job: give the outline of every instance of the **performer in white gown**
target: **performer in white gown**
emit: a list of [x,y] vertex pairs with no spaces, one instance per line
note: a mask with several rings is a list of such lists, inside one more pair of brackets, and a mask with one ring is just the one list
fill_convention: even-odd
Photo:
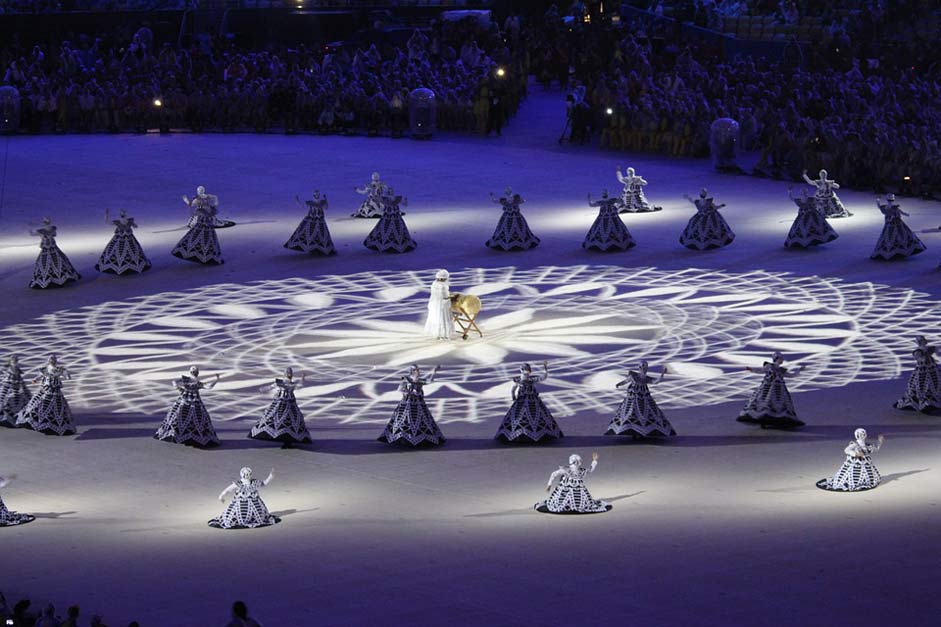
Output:
[[429,337],[446,340],[450,339],[453,331],[453,321],[450,307],[449,272],[443,269],[436,272],[435,280],[430,289],[427,317],[424,328],[424,334]]

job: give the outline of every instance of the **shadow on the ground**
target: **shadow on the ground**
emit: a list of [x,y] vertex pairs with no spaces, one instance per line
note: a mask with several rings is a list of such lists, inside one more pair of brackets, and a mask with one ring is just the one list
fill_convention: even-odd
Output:
[[75,440],[106,440],[136,438],[152,438],[156,430],[156,426],[152,428],[106,428],[94,427],[83,430],[75,437]]
[[890,483],[890,482],[898,480],[908,476],[930,471],[930,469],[926,468],[924,469],[920,469],[888,474],[882,476],[882,484]]
[[613,497],[605,498],[607,497],[602,497],[602,499],[610,503],[625,499],[632,498],[640,495],[646,493],[645,489],[637,492],[625,494]]
[[31,515],[38,519],[71,519],[70,515],[78,513],[75,511],[68,511],[64,512],[31,512]]
[[312,512],[316,511],[321,508],[316,508],[300,509],[289,509],[277,511],[271,511],[270,513],[275,516],[282,518],[296,514]]

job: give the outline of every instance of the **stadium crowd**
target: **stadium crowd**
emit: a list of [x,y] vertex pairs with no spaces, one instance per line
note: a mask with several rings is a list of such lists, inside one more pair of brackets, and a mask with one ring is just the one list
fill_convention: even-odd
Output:
[[357,132],[402,134],[408,126],[408,94],[419,86],[436,92],[438,128],[498,133],[526,94],[527,56],[518,39],[481,26],[476,20],[438,21],[427,32],[416,30],[406,44],[348,48],[271,46],[263,50],[240,48],[224,37],[208,38],[182,49],[168,43],[157,46],[149,29],[141,28],[128,43],[105,35],[94,39],[84,36],[50,46],[19,47],[13,43],[0,50],[3,83],[19,91],[21,128],[30,132],[144,131],[154,128],[185,128],[193,131],[282,130],[289,132]]

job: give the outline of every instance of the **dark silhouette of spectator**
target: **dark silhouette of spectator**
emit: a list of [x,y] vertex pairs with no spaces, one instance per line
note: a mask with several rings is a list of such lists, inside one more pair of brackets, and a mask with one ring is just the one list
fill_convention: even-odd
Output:
[[237,601],[233,603],[232,610],[232,620],[225,627],[262,627],[261,623],[248,615],[248,610],[246,604],[242,601]]

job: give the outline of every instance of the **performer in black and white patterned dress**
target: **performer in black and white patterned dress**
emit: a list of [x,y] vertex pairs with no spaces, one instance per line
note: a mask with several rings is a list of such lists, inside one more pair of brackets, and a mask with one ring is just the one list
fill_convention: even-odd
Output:
[[633,248],[636,244],[631,234],[621,218],[618,211],[620,199],[610,197],[607,190],[603,190],[601,199],[594,203],[588,194],[588,205],[594,207],[599,207],[599,212],[582,243],[582,247],[587,250],[610,251],[625,251]]
[[617,179],[623,186],[620,202],[620,213],[635,213],[659,211],[663,208],[659,206],[652,206],[645,197],[643,187],[647,185],[647,181],[635,173],[634,167],[628,167],[624,175],[619,165],[616,172]]
[[411,237],[399,207],[400,203],[407,205],[407,198],[394,194],[393,188],[388,188],[388,195],[381,198],[384,205],[382,217],[364,241],[364,247],[379,252],[405,253],[416,248],[417,244]]
[[[582,514],[599,513],[611,510],[613,506],[602,500],[593,499],[584,482],[586,475],[596,469],[598,461],[598,454],[593,452],[591,466],[587,469],[581,466],[582,458],[576,454],[569,456],[569,463],[567,467],[560,467],[550,475],[546,490],[551,492],[550,496],[546,501],[542,501],[533,506],[536,510],[544,513],[565,514]],[[557,478],[558,483],[553,490],[553,484]]]
[[787,428],[801,426],[806,424],[797,418],[791,398],[785,382],[786,377],[799,374],[801,367],[790,371],[782,366],[784,356],[779,352],[774,352],[771,362],[764,362],[761,369],[746,367],[745,370],[754,373],[763,373],[763,379],[736,420],[742,422],[759,424],[763,427]]
[[434,446],[444,443],[445,439],[425,402],[423,386],[433,381],[441,366],[435,366],[428,379],[422,378],[419,365],[412,365],[407,375],[402,377],[399,389],[402,397],[384,431],[378,440],[389,443],[415,447],[424,446]]
[[49,435],[73,435],[76,431],[70,407],[62,391],[62,379],[72,379],[69,371],[59,363],[56,355],[50,355],[46,364],[40,369],[40,373],[36,380],[40,382],[40,388],[17,415],[16,427],[31,429]]
[[102,253],[95,267],[100,272],[120,275],[134,273],[142,273],[152,266],[132,230],[138,226],[133,217],[129,217],[123,209],[119,215],[118,219],[111,221],[115,226],[114,234]]
[[48,217],[43,217],[41,226],[30,234],[41,238],[40,244],[41,250],[35,263],[32,279],[29,284],[30,288],[44,289],[50,287],[59,287],[80,279],[81,275],[77,272],[67,256],[59,248],[56,242],[57,228]]
[[197,208],[210,207],[213,211],[213,225],[216,229],[234,227],[236,222],[229,220],[223,220],[218,217],[218,212],[219,204],[217,195],[207,193],[204,186],[198,186],[196,190],[196,194],[194,198],[190,199],[185,195],[182,197],[185,204],[190,208],[191,212],[190,218],[187,227],[192,228],[196,223],[199,214]]
[[[283,247],[302,252],[327,256],[336,254],[336,249],[332,240],[325,218],[325,210],[328,204],[326,194],[321,195],[320,190],[314,190],[312,200],[303,201],[307,208],[307,213]],[[298,203],[302,202],[297,198]]]
[[274,393],[274,398],[259,421],[251,430],[249,437],[256,439],[282,442],[285,449],[296,443],[311,443],[311,438],[305,423],[303,415],[297,404],[294,391],[304,384],[305,379],[302,374],[300,381],[295,380],[293,369],[289,367],[284,371],[284,378],[277,378],[271,386]]
[[190,202],[184,195],[184,200],[192,207],[193,214],[188,231],[172,250],[172,255],[185,260],[208,265],[215,265],[223,263],[220,244],[216,233],[217,223],[217,208],[210,200],[209,195],[197,196]]
[[492,236],[486,243],[487,247],[506,251],[527,250],[538,246],[540,239],[534,235],[520,209],[520,205],[525,202],[519,194],[515,194],[510,187],[506,187],[503,196],[498,199],[491,193],[490,197],[492,202],[501,205],[503,209],[497,226]]
[[795,198],[790,187],[787,195],[798,206],[798,213],[790,229],[785,241],[785,247],[792,248],[805,248],[830,242],[838,238],[838,234],[827,221],[823,213],[819,210],[815,199],[807,195],[806,187],[801,189],[801,196]]
[[209,384],[204,384],[199,377],[199,369],[193,365],[187,374],[172,382],[179,394],[154,436],[155,439],[203,448],[218,446],[220,443],[212,423],[210,414],[201,399],[200,389],[212,389],[219,380],[219,374]]
[[245,467],[240,470],[240,477],[226,488],[219,496],[220,502],[225,502],[226,497],[231,493],[232,499],[221,515],[208,521],[209,526],[224,529],[239,529],[265,527],[281,522],[280,518],[271,514],[267,508],[259,493],[260,488],[269,484],[274,479],[274,469],[271,470],[267,478],[263,482],[253,478],[252,468]]
[[845,492],[869,490],[878,486],[881,482],[881,475],[872,462],[870,455],[881,448],[884,441],[884,435],[879,435],[876,445],[872,445],[867,442],[867,434],[866,429],[855,429],[854,439],[845,449],[846,458],[839,470],[832,477],[819,480],[816,484],[819,488],[830,491],[841,491]]
[[904,258],[918,254],[926,250],[925,245],[903,221],[902,216],[908,216],[909,214],[901,210],[893,194],[887,194],[885,204],[881,198],[877,198],[877,206],[884,216],[884,226],[870,259],[889,260]]
[[23,371],[19,364],[18,355],[11,355],[7,364],[0,375],[0,426],[9,427],[15,427],[17,414],[28,404],[31,394],[23,378]]
[[894,405],[898,409],[912,410],[928,413],[941,410],[941,374],[938,363],[935,357],[936,348],[929,344],[924,336],[916,336],[916,349],[912,352],[915,359],[915,368],[908,381],[906,392]]
[[803,177],[806,183],[813,186],[815,190],[814,200],[819,211],[827,218],[837,218],[848,217],[854,215],[845,208],[835,192],[840,186],[834,179],[828,179],[828,171],[822,168],[819,172],[818,179],[811,179],[807,174],[806,169],[803,173]]
[[373,172],[371,176],[370,182],[361,188],[354,188],[358,194],[365,195],[365,198],[359,209],[351,215],[356,218],[381,218],[384,208],[383,197],[391,193],[386,184],[380,180],[380,176],[378,172]]
[[[35,517],[29,514],[23,514],[8,510],[1,496],[0,497],[0,527],[14,526],[28,523],[34,521]],[[13,474],[6,477],[0,476],[0,489],[5,488],[11,481],[15,480],[17,475]]]
[[709,196],[706,189],[702,189],[698,198],[694,199],[687,195],[683,197],[695,205],[697,212],[691,217],[679,239],[680,243],[687,248],[695,250],[706,250],[720,248],[732,243],[735,237],[734,233],[719,211],[725,204],[716,205],[713,197]]
[[649,390],[649,385],[662,381],[667,372],[666,367],[656,381],[648,375],[648,363],[642,360],[637,371],[629,371],[627,377],[618,383],[616,387],[627,386],[627,392],[609,425],[605,435],[629,435],[636,439],[650,437],[667,437],[676,435],[675,430],[655,402]]
[[512,403],[495,435],[495,439],[510,443],[535,443],[554,440],[562,437],[563,433],[550,412],[539,396],[535,385],[548,377],[547,363],[543,362],[544,372],[542,376],[533,374],[530,364],[522,364],[519,376],[513,378],[514,384],[511,393]]

